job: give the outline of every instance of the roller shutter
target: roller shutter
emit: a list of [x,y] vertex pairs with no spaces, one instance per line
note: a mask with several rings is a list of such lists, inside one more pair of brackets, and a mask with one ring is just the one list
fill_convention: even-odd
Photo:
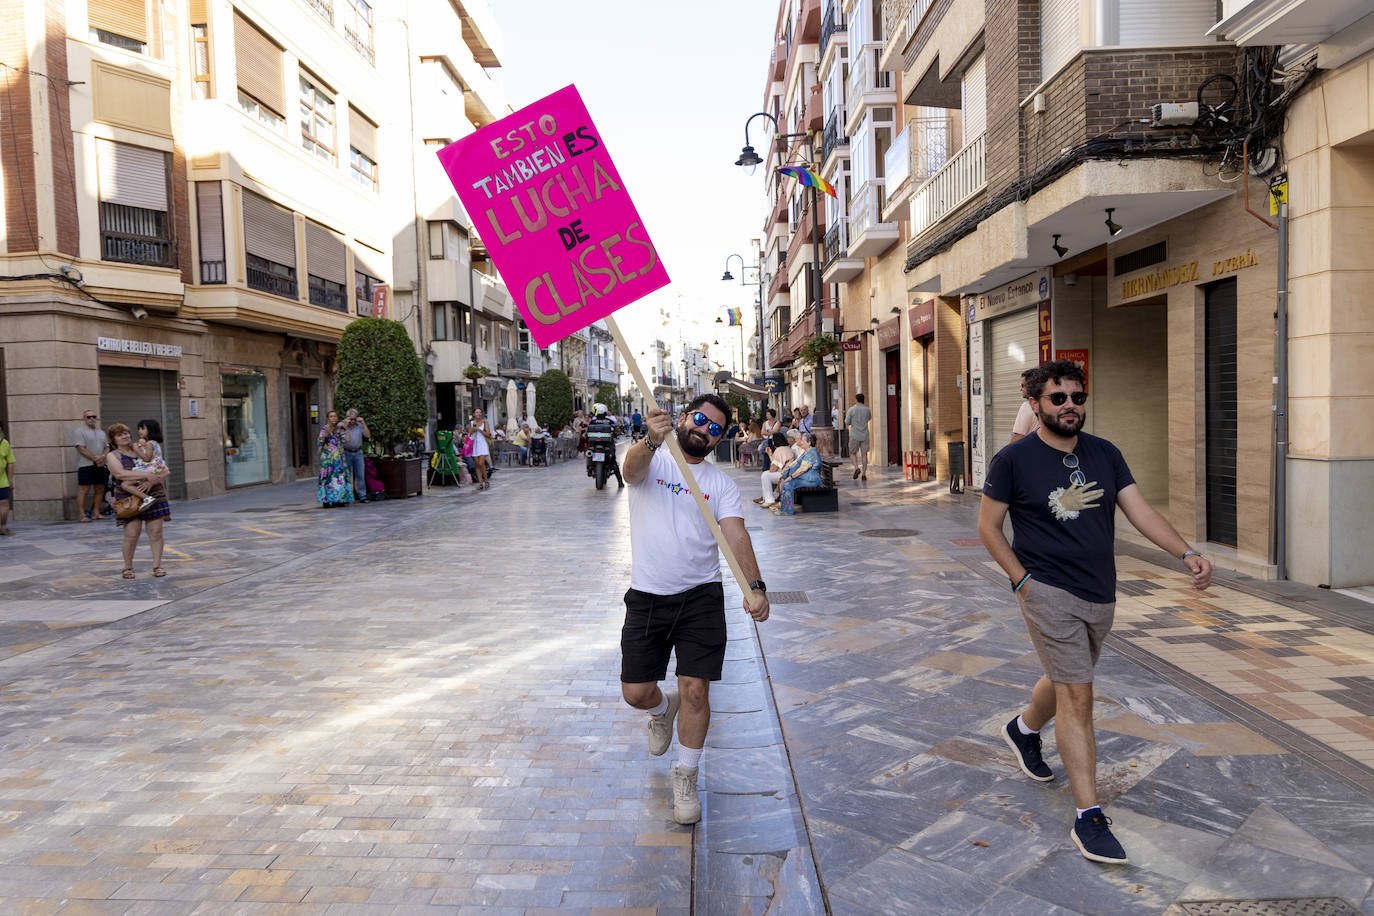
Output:
[[354,245],[355,271],[366,274],[379,281],[383,280],[387,274],[380,270],[386,259],[382,253],[368,246],[359,243]]
[[963,143],[968,144],[986,131],[986,55],[980,54],[964,73],[962,84],[963,126]]
[[291,212],[250,191],[243,190],[243,213],[245,248],[248,253],[282,265],[294,268],[296,264],[294,218]]
[[203,25],[208,24],[208,0],[190,0],[189,5],[189,22],[193,25]]
[[1038,365],[1038,310],[1033,308],[1015,314],[989,321],[987,363],[988,367],[986,400],[991,408],[984,413],[988,418],[986,434],[986,454],[993,455],[1010,441],[1012,427],[1022,401],[1019,393],[1021,372]]
[[377,127],[373,122],[351,105],[349,109],[350,123],[350,145],[375,163],[379,161],[377,150]]
[[1078,52],[1081,46],[1080,27],[1080,0],[1041,0],[1040,7],[1042,64],[1041,69],[1041,81],[1047,79]]
[[97,154],[101,201],[167,213],[167,156],[161,151],[97,138]]
[[238,87],[278,115],[284,117],[286,111],[283,69],[283,50],[264,33],[236,11],[234,23],[234,38]]
[[346,285],[346,251],[343,241],[324,226],[307,220],[305,226],[307,273],[332,282]]
[[146,45],[148,40],[146,0],[88,0],[88,23],[91,28],[96,28],[135,40]]
[[186,499],[186,487],[177,372],[117,366],[100,366],[99,372],[102,423],[123,423],[136,433],[139,421],[152,418],[160,422],[164,436],[163,455],[171,473],[166,483],[169,498]]
[[1116,0],[1118,35],[1110,43],[1134,47],[1173,47],[1212,41],[1205,35],[1217,21],[1217,3],[1206,0]]
[[202,261],[225,261],[224,233],[221,186],[219,182],[196,182],[197,218],[200,246],[200,256]]
[[1238,504],[1237,471],[1238,437],[1238,355],[1237,284],[1233,277],[1205,287],[1206,481],[1207,541],[1235,547],[1238,542],[1237,508]]

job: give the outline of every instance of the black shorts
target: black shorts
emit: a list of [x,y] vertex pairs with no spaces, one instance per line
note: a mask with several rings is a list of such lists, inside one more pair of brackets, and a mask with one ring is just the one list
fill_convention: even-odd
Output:
[[670,654],[676,651],[677,660],[676,675],[716,681],[721,679],[727,639],[722,582],[709,582],[675,595],[662,596],[631,589],[625,593],[626,615],[621,637],[622,663],[621,679],[623,683],[646,683],[665,680]]
[[78,486],[105,485],[107,469],[102,465],[82,465],[77,468]]

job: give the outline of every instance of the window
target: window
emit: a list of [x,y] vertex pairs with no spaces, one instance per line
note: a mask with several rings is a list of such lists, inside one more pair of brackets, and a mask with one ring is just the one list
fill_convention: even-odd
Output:
[[374,62],[372,39],[372,8],[365,0],[345,0],[341,13],[341,18],[347,40],[370,64]]
[[491,324],[485,321],[478,325],[479,348],[484,351],[489,351],[491,348]]
[[470,307],[462,304],[454,304],[454,316],[452,334],[452,338],[465,343],[470,342],[471,337],[470,333],[472,316]]
[[984,54],[979,54],[966,70],[961,81],[961,103],[963,115],[963,142],[966,144],[976,139],[986,131],[986,62]]
[[350,166],[353,179],[362,186],[374,192],[378,190],[377,145],[377,125],[351,105],[349,111],[350,145]]
[[430,259],[460,260],[465,246],[466,238],[456,224],[450,221],[434,221],[429,223]]
[[215,181],[195,183],[200,262],[200,283],[205,284],[221,284],[226,282],[226,269],[221,184]]
[[148,51],[148,29],[146,0],[88,0],[88,26],[91,39],[111,46],[142,54]]
[[301,129],[303,147],[323,161],[332,164],[335,160],[335,107],[333,93],[322,88],[322,82],[303,70],[299,75]]
[[437,302],[432,304],[433,340],[449,340],[449,303]]
[[213,97],[211,83],[209,28],[204,24],[191,25],[193,77],[192,97],[196,99],[208,99]]
[[253,289],[290,299],[298,298],[295,226],[293,213],[250,191],[244,190],[242,196],[244,236],[248,286]]
[[511,342],[510,330],[508,326],[501,326],[499,330],[500,350],[510,350],[510,340]]
[[264,33],[236,11],[234,21],[234,37],[239,106],[242,110],[275,130],[283,130],[285,122],[284,115],[286,110],[283,69],[283,49]]
[[518,349],[532,354],[535,350],[527,327],[523,322],[519,322],[517,331],[518,337]]
[[232,487],[265,482],[270,479],[270,468],[267,430],[266,381],[263,373],[254,371],[223,372],[221,396],[226,486]]
[[357,314],[364,317],[370,317],[373,312],[373,301],[375,289],[382,282],[378,279],[363,271],[355,271],[355,291]]
[[168,189],[168,155],[162,151],[101,139],[97,139],[97,162],[99,182],[102,260],[168,267],[175,264]]
[[306,259],[309,301],[313,304],[341,312],[347,312],[346,279],[346,248],[342,239],[324,226],[307,220],[305,225]]

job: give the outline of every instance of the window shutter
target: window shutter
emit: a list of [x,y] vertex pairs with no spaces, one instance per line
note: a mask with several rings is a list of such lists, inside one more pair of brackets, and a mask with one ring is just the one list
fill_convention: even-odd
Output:
[[379,162],[377,151],[377,127],[371,120],[350,105],[349,111],[350,119],[350,145],[374,162]]
[[225,261],[225,254],[221,183],[214,181],[196,182],[197,214],[200,248],[200,257],[202,261]]
[[265,34],[236,11],[234,23],[234,38],[238,87],[283,118],[286,112],[284,85],[282,49]]
[[146,44],[148,39],[146,0],[88,0],[88,22],[90,27],[97,28]]
[[296,266],[294,219],[291,212],[248,190],[243,191],[243,211],[245,246],[247,253],[293,268]]
[[307,273],[332,282],[346,285],[346,266],[345,247],[342,240],[324,226],[307,220],[305,226]]
[[1080,0],[1041,0],[1041,80],[1047,79],[1078,52],[1081,46],[1080,25]]
[[381,252],[360,243],[354,245],[355,271],[366,274],[375,280],[382,281],[386,275],[380,269],[385,260],[385,256]]
[[1205,35],[1217,21],[1216,4],[1207,0],[1118,0],[1118,36],[1115,44],[1137,47],[1169,47],[1213,41]]
[[97,138],[98,171],[100,186],[100,199],[105,202],[164,212],[168,211],[167,196],[167,173],[166,154],[160,151]]
[[962,82],[963,126],[963,142],[967,144],[986,131],[986,55],[980,54],[964,73]]
[[208,24],[208,0],[190,0],[189,5],[189,24],[194,25],[201,25]]

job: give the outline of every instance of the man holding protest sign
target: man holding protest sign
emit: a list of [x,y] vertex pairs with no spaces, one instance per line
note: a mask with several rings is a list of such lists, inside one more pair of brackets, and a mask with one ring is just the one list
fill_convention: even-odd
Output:
[[[743,607],[756,622],[768,619],[770,606],[744,522],[738,488],[721,469],[704,461],[721,438],[730,409],[717,394],[705,394],[690,402],[675,428],[666,410],[649,411],[646,436],[626,453],[623,473],[629,487],[632,558],[631,588],[625,593],[626,615],[621,637],[623,697],[630,706],[648,711],[649,752],[657,757],[668,751],[676,718],[680,751],[672,771],[675,820],[682,825],[699,822],[701,811],[697,788],[698,768],[710,719],[709,686],[722,675],[727,637],[723,586],[716,541],[673,459],[660,447],[674,434],[731,549],[751,583]],[[670,653],[676,652],[677,693],[661,691],[657,683],[665,679]]]

